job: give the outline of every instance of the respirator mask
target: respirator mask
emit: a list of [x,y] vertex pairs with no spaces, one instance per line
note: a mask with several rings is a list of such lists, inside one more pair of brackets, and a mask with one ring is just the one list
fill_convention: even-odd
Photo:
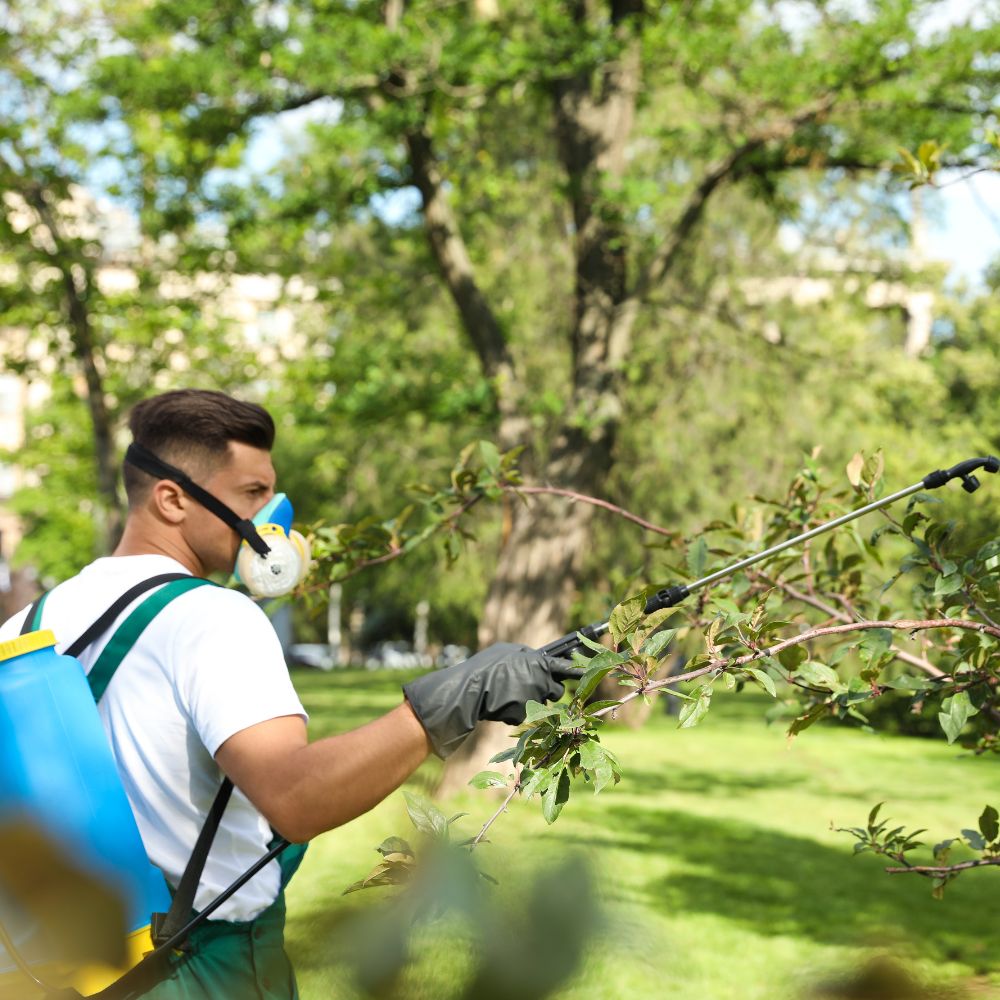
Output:
[[306,538],[291,527],[294,511],[285,493],[276,495],[252,520],[258,536],[263,539],[269,551],[262,555],[245,540],[241,543],[234,568],[234,575],[255,597],[278,597],[291,592],[307,575],[311,560],[310,546]]
[[134,443],[126,450],[125,461],[156,478],[169,480],[179,486],[191,497],[222,520],[242,537],[233,571],[237,581],[245,585],[253,596],[267,598],[279,597],[289,593],[304,580],[309,570],[311,557],[308,540],[292,528],[293,507],[285,494],[277,494],[251,520],[241,518],[226,504],[197,484],[183,471],[163,461],[143,446]]

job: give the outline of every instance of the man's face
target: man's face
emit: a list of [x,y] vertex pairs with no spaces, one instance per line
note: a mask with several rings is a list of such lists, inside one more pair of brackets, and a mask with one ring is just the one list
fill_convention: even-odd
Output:
[[[275,474],[269,452],[238,442],[229,442],[229,462],[198,482],[201,486],[228,506],[240,517],[250,519],[274,496]],[[215,515],[191,499],[185,523],[185,537],[206,572],[231,572],[241,540],[238,535]]]

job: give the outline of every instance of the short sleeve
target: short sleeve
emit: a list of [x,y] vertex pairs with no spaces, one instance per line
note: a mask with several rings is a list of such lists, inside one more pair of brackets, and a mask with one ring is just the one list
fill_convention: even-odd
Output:
[[169,607],[173,637],[173,661],[178,693],[199,737],[212,757],[224,742],[239,731],[274,718],[296,714],[306,720],[307,715],[293,687],[277,635],[265,613],[244,594],[220,588],[200,588],[175,600]]

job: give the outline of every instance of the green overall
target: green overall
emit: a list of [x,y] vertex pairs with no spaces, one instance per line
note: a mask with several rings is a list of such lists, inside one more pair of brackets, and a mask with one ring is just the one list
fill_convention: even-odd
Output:
[[[253,920],[245,922],[207,920],[190,935],[187,951],[173,955],[169,976],[142,996],[147,1000],[288,1000],[297,1000],[298,994],[293,968],[284,948],[285,901],[283,890],[272,905]],[[297,868],[305,849],[304,845],[293,845],[279,856],[282,872],[282,889]]]
[[[290,845],[279,857],[281,872],[281,890],[273,903],[252,921],[206,920],[191,933],[184,950],[173,954],[166,977],[140,996],[154,1000],[295,1000],[299,999],[292,965],[284,950],[285,887],[300,864],[307,845]],[[210,582],[193,577],[165,584],[140,603],[110,638],[88,674],[88,679],[95,701],[99,702],[119,665],[152,620],[169,602],[187,591]],[[39,627],[42,609],[41,603],[35,614],[35,628]]]

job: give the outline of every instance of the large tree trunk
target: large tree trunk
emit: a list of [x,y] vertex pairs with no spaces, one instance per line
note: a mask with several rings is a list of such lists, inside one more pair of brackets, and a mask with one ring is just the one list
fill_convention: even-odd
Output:
[[[552,90],[555,134],[559,156],[568,179],[575,229],[575,310],[572,339],[573,385],[566,418],[543,476],[554,485],[589,494],[602,493],[622,409],[619,370],[634,325],[635,309],[622,309],[628,298],[626,229],[619,213],[601,195],[606,178],[623,176],[626,165],[626,148],[633,124],[639,77],[639,51],[634,42],[624,48],[619,61],[600,70],[596,81],[588,71],[555,83]],[[502,549],[481,620],[479,644],[512,639],[537,647],[559,636],[570,626],[566,619],[588,535],[592,508],[559,498],[547,497],[515,512],[512,530]],[[458,791],[495,754],[509,745],[507,727],[483,724],[448,762],[437,794],[444,796]],[[632,11],[629,3],[611,3],[611,14],[616,24]],[[509,425],[501,428],[501,442],[506,448],[518,442],[507,440]],[[575,4],[579,20],[588,16],[585,2]]]
[[[542,496],[531,499],[530,506],[514,503],[511,530],[504,541],[479,626],[478,640],[481,648],[495,641],[514,641],[538,648],[566,631],[565,616],[575,590],[581,556],[585,550],[593,507],[557,497]],[[597,493],[611,460],[612,433],[606,434],[597,443],[573,442],[568,438],[547,467],[548,478],[555,483],[583,493]],[[492,756],[510,746],[509,726],[483,722],[448,761],[436,793],[443,798],[464,789],[470,777],[485,767]]]

